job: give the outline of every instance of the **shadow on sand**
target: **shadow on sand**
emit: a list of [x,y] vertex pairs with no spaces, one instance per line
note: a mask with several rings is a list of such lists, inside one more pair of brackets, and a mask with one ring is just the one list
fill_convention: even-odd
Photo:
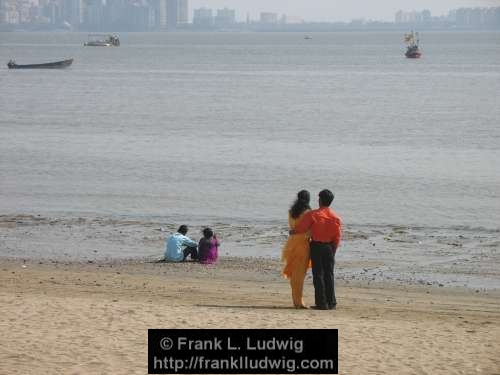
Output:
[[252,305],[225,305],[205,304],[197,304],[194,306],[201,307],[223,308],[229,308],[250,309],[263,309],[284,310],[288,310],[292,309],[294,310],[296,309],[292,306],[266,306],[258,305],[260,306]]

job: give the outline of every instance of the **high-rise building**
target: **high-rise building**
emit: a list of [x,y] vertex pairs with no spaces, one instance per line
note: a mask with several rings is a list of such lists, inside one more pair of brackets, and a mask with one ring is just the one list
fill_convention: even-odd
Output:
[[420,12],[414,11],[408,12],[404,12],[400,9],[395,15],[395,24],[408,23],[419,24],[426,23],[430,23],[432,19],[431,12],[427,9]]
[[213,18],[212,9],[207,8],[203,7],[204,8],[195,9],[193,13],[193,24],[196,26],[205,27],[209,27],[213,25]]
[[178,0],[178,9],[177,24],[180,25],[184,25],[188,23],[188,13],[189,15],[188,6],[188,0]]
[[167,30],[174,30],[177,28],[178,12],[178,0],[167,0]]
[[167,0],[158,0],[157,8],[158,22],[158,28],[161,30],[166,30],[167,28]]
[[104,5],[102,0],[86,0],[86,7],[84,11],[83,18],[83,24],[85,29],[92,30],[102,30],[104,25],[103,26],[104,14]]
[[63,21],[69,23],[71,26],[72,30],[78,30],[83,22],[84,12],[84,0],[64,0],[62,4],[62,15]]
[[8,7],[7,0],[0,0],[0,24],[7,24],[7,23],[8,15],[7,17],[8,11]]
[[215,25],[219,27],[227,27],[235,24],[236,20],[235,14],[235,10],[233,9],[223,8],[225,9],[219,9],[217,10],[217,14],[215,18]]
[[402,10],[398,10],[400,11],[396,12],[395,17],[395,22],[396,24],[403,23],[403,12]]
[[278,17],[277,13],[263,12],[261,12],[260,15],[260,23],[269,25],[278,23]]
[[48,1],[42,10],[42,14],[48,19],[51,25],[55,25],[60,24],[65,21],[64,20],[63,13],[64,3],[63,6],[59,6],[55,1]]
[[422,22],[426,23],[430,23],[432,18],[432,16],[430,10],[426,9],[421,12],[422,18]]

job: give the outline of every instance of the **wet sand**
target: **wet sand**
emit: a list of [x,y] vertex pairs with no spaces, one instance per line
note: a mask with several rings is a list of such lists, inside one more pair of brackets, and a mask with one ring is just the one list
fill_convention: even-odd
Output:
[[[337,277],[347,281],[362,281],[368,284],[382,282],[401,285],[434,285],[444,287],[464,287],[479,291],[500,289],[500,230],[496,229],[461,227],[439,228],[372,225],[352,226],[347,223],[344,228],[342,245],[337,254]],[[178,224],[135,219],[95,217],[47,217],[36,215],[0,215],[0,257],[65,261],[108,261],[116,259],[136,259],[155,260],[163,256],[165,238],[177,229]],[[278,258],[288,233],[286,223],[230,223],[212,222],[207,224],[214,228],[222,242],[219,253],[224,256]],[[189,236],[196,240],[200,238],[202,225],[188,223],[190,227]]]
[[[0,262],[0,304],[2,308],[0,331],[0,374],[49,373],[82,374],[147,374],[147,328],[337,328],[339,332],[339,374],[500,374],[500,293],[496,291],[477,293],[469,289],[443,288],[436,286],[400,286],[385,284],[371,285],[341,281],[337,283],[338,309],[334,311],[296,310],[292,307],[288,283],[279,277],[280,262],[265,259],[225,258],[216,266],[208,267],[193,263],[175,264],[134,261],[96,262],[22,261],[3,258]],[[310,304],[314,301],[312,283],[309,278],[306,282],[305,301]]]
[[[223,241],[221,262],[214,266],[204,266],[194,263],[172,264],[154,262],[162,255],[165,236],[176,227],[172,224],[99,218],[54,218],[26,215],[0,216],[0,374],[48,373],[89,374],[147,373],[147,328],[337,328],[339,332],[339,374],[500,374],[500,295],[498,261],[498,232],[471,228],[460,228],[447,234],[444,230],[390,227],[346,228],[344,245],[337,256],[336,272],[338,307],[337,311],[292,310],[289,283],[280,277],[281,264],[276,258],[232,256],[239,251],[265,255],[272,251],[278,256],[287,229],[274,225],[248,226],[213,223]],[[304,299],[308,305],[313,304],[313,288],[310,272],[306,278]],[[192,227],[193,238],[200,228]]]

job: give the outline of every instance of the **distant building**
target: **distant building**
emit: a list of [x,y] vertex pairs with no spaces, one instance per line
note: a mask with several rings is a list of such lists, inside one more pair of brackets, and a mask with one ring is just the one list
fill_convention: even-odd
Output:
[[195,9],[193,13],[193,25],[200,27],[209,27],[213,26],[214,20],[213,16],[212,9],[207,8],[203,7],[204,8]]
[[470,29],[481,28],[500,28],[500,6],[495,8],[461,8],[449,12],[448,19],[458,28]]
[[136,2],[137,3],[127,4],[126,9],[124,16],[124,25],[126,25],[126,30],[135,31],[145,31],[153,28],[153,25],[151,25],[151,10],[149,6],[144,3]]
[[425,23],[430,23],[432,19],[430,10],[426,10],[428,9],[421,11],[422,18],[422,22]]
[[174,30],[177,28],[178,12],[178,0],[167,0],[167,30]]
[[224,28],[235,24],[236,22],[236,14],[234,9],[231,9],[225,8],[223,9],[219,9],[217,10],[217,14],[214,21],[215,25],[215,26]]
[[7,0],[0,0],[0,24],[7,24],[12,25],[19,24],[20,22],[20,17],[19,13],[12,3],[11,3]]
[[403,23],[403,12],[402,10],[398,10],[400,11],[396,12],[395,17],[395,23],[398,24]]
[[63,7],[59,6],[55,1],[49,1],[42,9],[42,14],[48,19],[50,24],[54,26],[64,22],[63,12],[64,4],[63,2]]
[[184,25],[188,24],[189,20],[188,19],[189,11],[188,4],[188,0],[178,0],[178,9],[177,24],[180,25]]
[[156,6],[157,22],[156,21],[158,30],[166,30],[167,28],[167,0],[158,0],[157,7]]
[[62,7],[62,17],[64,21],[70,24],[73,30],[79,30],[81,24],[83,23],[84,7],[85,6],[83,0],[63,0]]
[[104,5],[102,0],[95,0],[91,1],[87,1],[86,8],[83,9],[83,26],[88,30],[102,30],[104,25]]
[[292,24],[300,24],[304,23],[304,20],[300,17],[296,16],[292,16],[284,14],[283,14],[280,20],[280,23],[285,24],[291,25]]
[[269,25],[273,25],[278,24],[278,13],[262,12],[260,14],[260,23],[262,24]]
[[0,0],[0,24],[7,24],[7,1],[5,0]]
[[414,11],[408,12],[404,12],[400,9],[395,15],[395,24],[403,24],[401,23],[409,24],[419,24],[430,23],[432,18],[430,10],[424,10],[421,12]]
[[5,24],[14,25],[18,25],[20,22],[20,16],[18,12],[14,10],[10,9],[8,9],[4,11],[2,15],[2,19],[4,20]]

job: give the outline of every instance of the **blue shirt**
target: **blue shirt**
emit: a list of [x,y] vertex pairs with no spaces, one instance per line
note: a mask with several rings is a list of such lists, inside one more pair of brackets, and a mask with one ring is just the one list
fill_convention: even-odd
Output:
[[165,258],[168,261],[176,262],[180,262],[184,260],[183,248],[188,247],[196,247],[197,243],[188,237],[177,232],[170,236],[166,241]]

